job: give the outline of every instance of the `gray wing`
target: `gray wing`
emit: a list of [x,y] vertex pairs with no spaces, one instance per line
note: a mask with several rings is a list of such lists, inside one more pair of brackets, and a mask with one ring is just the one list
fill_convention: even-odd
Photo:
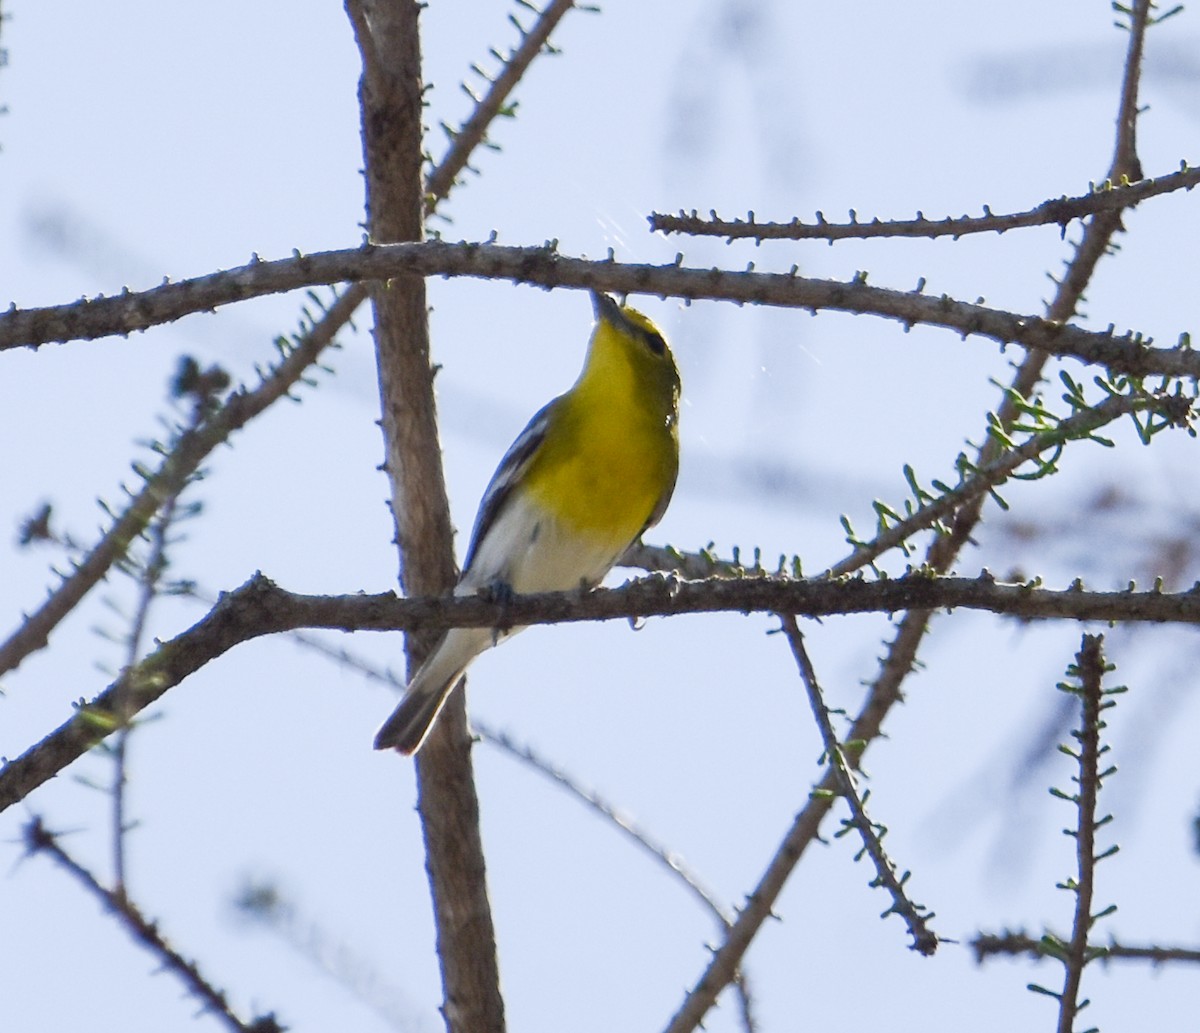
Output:
[[521,479],[544,439],[552,411],[561,399],[555,398],[535,414],[507,451],[493,475],[481,501],[463,568],[464,576],[471,567],[480,543],[494,524],[497,517],[509,499],[514,486]]

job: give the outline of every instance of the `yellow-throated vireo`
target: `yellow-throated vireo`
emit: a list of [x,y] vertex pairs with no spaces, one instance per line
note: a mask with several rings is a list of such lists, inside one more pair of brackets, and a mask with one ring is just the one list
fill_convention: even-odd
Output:
[[[678,405],[681,381],[671,351],[651,319],[603,294],[592,292],[596,321],[582,371],[573,387],[539,410],[508,450],[483,495],[456,595],[526,593],[595,587],[635,539],[661,519],[674,489],[678,468]],[[375,737],[375,747],[413,753],[420,747],[439,712],[473,658],[519,627],[500,634],[489,628],[456,628],[447,633],[410,680],[403,699]]]

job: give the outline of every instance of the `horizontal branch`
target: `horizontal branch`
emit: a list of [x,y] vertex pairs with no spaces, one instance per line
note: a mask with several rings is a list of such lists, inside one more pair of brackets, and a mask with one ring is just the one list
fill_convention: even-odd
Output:
[[[1192,947],[1150,945],[1140,946],[1124,944],[1112,939],[1107,945],[1090,944],[1088,950],[1097,952],[1098,959],[1106,962],[1120,960],[1149,962],[1155,966],[1171,962],[1200,963],[1200,948]],[[1058,957],[1043,939],[1038,939],[1021,932],[1006,932],[999,934],[980,933],[967,944],[974,951],[976,962],[981,964],[992,956],[1013,956],[1026,955],[1033,958]]]
[[1188,592],[1089,592],[1078,584],[1064,591],[1045,590],[1033,584],[1002,584],[986,573],[976,578],[940,578],[916,574],[890,580],[802,580],[759,578],[682,581],[672,577],[652,576],[615,589],[519,596],[505,602],[454,596],[399,599],[392,592],[375,595],[311,596],[288,593],[260,574],[224,597],[198,624],[165,643],[39,743],[0,768],[0,812],[19,801],[188,676],[240,643],[269,634],[312,627],[348,631],[408,631],[417,628],[500,627],[718,612],[765,612],[815,616],[964,607],[1024,618],[1200,624],[1200,583]]
[[856,212],[850,211],[850,221],[845,223],[827,222],[822,212],[816,212],[816,223],[806,223],[794,218],[786,222],[757,222],[753,211],[744,219],[722,220],[714,210],[708,218],[681,211],[676,215],[653,213],[648,219],[652,231],[759,241],[771,239],[799,240],[818,239],[830,242],[846,239],[913,237],[927,239],[946,236],[957,238],[967,235],[989,232],[1003,233],[1013,229],[1057,225],[1065,232],[1068,222],[1104,211],[1119,211],[1133,207],[1149,198],[1182,190],[1190,190],[1200,182],[1200,168],[1192,168],[1184,161],[1179,171],[1158,177],[1119,185],[1107,182],[1082,195],[1049,199],[1026,211],[996,215],[985,204],[983,216],[930,219],[919,211],[915,219],[858,221]]
[[1060,356],[1069,356],[1131,375],[1200,376],[1200,356],[1186,347],[1152,348],[1142,335],[1087,331],[1074,326],[940,297],[868,286],[864,273],[851,282],[804,278],[795,274],[688,268],[679,263],[655,265],[586,260],[559,254],[553,242],[541,247],[512,247],[486,243],[425,242],[367,246],[270,261],[255,259],[248,265],[139,292],[82,300],[67,305],[24,310],[13,307],[0,316],[0,349],[128,334],[237,301],[307,287],[365,280],[386,280],[403,273],[502,279],[548,287],[569,287],[701,299],[870,314],[899,321],[907,328],[920,324],[938,326]]

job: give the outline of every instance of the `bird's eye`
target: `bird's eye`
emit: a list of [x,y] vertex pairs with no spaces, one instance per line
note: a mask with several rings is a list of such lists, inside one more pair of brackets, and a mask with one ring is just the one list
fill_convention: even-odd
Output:
[[666,346],[664,341],[661,335],[655,332],[646,332],[646,342],[651,351],[656,355],[661,356],[664,354]]

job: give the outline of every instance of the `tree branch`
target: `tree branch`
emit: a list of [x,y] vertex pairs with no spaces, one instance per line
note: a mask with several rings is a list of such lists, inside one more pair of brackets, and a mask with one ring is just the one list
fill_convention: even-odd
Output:
[[[493,920],[491,913],[463,692],[451,699],[417,761],[418,810],[423,830],[443,990],[442,1016],[448,1033],[504,1033],[505,1021]],[[402,588],[411,595],[448,592],[456,578],[453,538],[441,459],[433,385],[425,279],[409,271],[371,284],[381,415]],[[361,9],[363,15],[353,19],[364,66],[360,95],[368,228],[372,241],[422,241],[426,211],[423,159],[423,83],[418,0],[347,0],[348,10]],[[410,672],[416,670],[437,639],[428,629],[417,627],[404,640]]]
[[844,799],[852,815],[845,827],[856,829],[863,843],[863,850],[872,860],[876,873],[872,886],[882,886],[892,898],[892,905],[884,914],[896,913],[903,919],[913,939],[912,948],[922,955],[931,956],[936,952],[940,938],[926,924],[933,915],[909,898],[903,887],[908,875],[898,875],[894,864],[882,845],[882,834],[865,812],[866,794],[859,793],[848,749],[838,741],[827,705],[794,615],[781,613],[782,627],[790,645],[808,695],[810,705],[824,744],[824,757],[837,788],[836,795]]
[[[1047,942],[1064,942],[1051,932],[1040,938],[1034,938],[1022,932],[1007,931],[999,934],[980,933],[967,944],[974,951],[976,962],[980,964],[991,957],[1025,955],[1035,958],[1058,957],[1057,950],[1049,946]],[[1111,940],[1101,947],[1093,946],[1088,949],[1098,952],[1100,960],[1105,964],[1114,961],[1141,961],[1156,965],[1177,962],[1200,965],[1200,948],[1192,947],[1137,946]]]
[[123,890],[111,891],[102,886],[91,873],[65,851],[39,818],[35,817],[23,828],[27,852],[31,854],[45,853],[73,877],[111,913],[116,917],[134,939],[156,956],[165,969],[172,972],[183,982],[189,993],[200,1001],[206,1011],[216,1016],[234,1033],[283,1033],[284,1027],[280,1026],[272,1013],[247,1021],[240,1019],[230,1007],[223,992],[216,989],[203,975],[195,963],[184,958],[163,937],[156,924],[145,917],[130,901]]
[[936,578],[920,574],[872,582],[864,580],[716,579],[689,583],[655,575],[614,589],[530,595],[496,603],[477,596],[398,598],[390,592],[378,595],[310,596],[288,593],[259,573],[227,595],[196,625],[163,644],[42,741],[0,768],[0,812],[23,798],[120,726],[114,715],[136,715],[191,674],[240,643],[269,634],[312,628],[352,631],[406,631],[460,626],[503,627],[718,612],[789,612],[803,617],[963,607],[1026,619],[1200,624],[1200,583],[1188,592],[1089,592],[1078,583],[1061,592],[1040,588],[1036,582],[1003,585],[986,573],[976,578]]
[[648,219],[652,231],[724,238],[730,242],[736,239],[826,240],[830,243],[846,239],[913,237],[927,239],[950,236],[956,239],[968,235],[989,232],[1003,233],[1015,229],[1057,224],[1065,232],[1068,222],[1101,212],[1121,212],[1155,196],[1191,189],[1200,183],[1200,170],[1182,161],[1180,171],[1134,182],[1106,180],[1083,195],[1049,199],[1026,211],[996,215],[985,204],[983,216],[929,219],[920,212],[911,220],[881,220],[859,221],[853,211],[848,223],[827,222],[822,212],[816,212],[816,223],[803,223],[797,217],[788,222],[756,222],[754,212],[749,212],[746,219],[724,220],[714,210],[706,219],[695,212],[672,214],[652,213]]
[[551,33],[567,12],[575,6],[575,0],[553,0],[540,14],[531,29],[523,33],[520,44],[509,54],[500,73],[493,79],[489,88],[465,122],[451,134],[451,146],[428,178],[426,190],[432,197],[443,197],[450,191],[460,173],[467,167],[470,156],[486,138],[488,128],[501,112],[508,97],[547,42]]
[[790,273],[765,273],[586,260],[559,254],[552,243],[541,247],[510,247],[487,243],[427,242],[371,245],[268,262],[256,260],[245,266],[120,297],[87,299],[62,306],[22,310],[13,308],[0,315],[0,350],[135,332],[228,303],[309,286],[361,280],[386,280],[403,274],[457,276],[510,280],[516,283],[715,300],[873,315],[898,321],[907,327],[926,324],[1099,365],[1131,375],[1200,376],[1200,356],[1188,347],[1154,348],[1140,334],[1090,331],[1064,323],[1053,306],[1048,318],[1023,315],[951,299],[866,285],[865,274],[852,281],[813,280]]
[[1053,995],[1059,1002],[1058,1033],[1072,1033],[1077,1015],[1088,1002],[1079,1000],[1084,968],[1104,950],[1089,946],[1089,935],[1096,920],[1116,908],[1109,908],[1095,916],[1091,910],[1094,894],[1096,864],[1116,851],[1116,846],[1098,854],[1095,840],[1098,829],[1110,819],[1097,817],[1098,794],[1103,780],[1112,769],[1101,770],[1100,761],[1107,748],[1101,745],[1100,734],[1105,726],[1101,713],[1113,703],[1104,699],[1103,677],[1108,669],[1102,652],[1103,636],[1084,635],[1071,673],[1079,679],[1078,687],[1063,682],[1059,687],[1078,696],[1081,707],[1080,727],[1073,735],[1079,744],[1078,752],[1061,747],[1078,762],[1078,775],[1073,778],[1079,790],[1071,795],[1055,789],[1055,795],[1074,803],[1077,813],[1076,826],[1063,832],[1075,840],[1076,856],[1076,876],[1059,885],[1076,896],[1071,938],[1067,941],[1054,941],[1053,946],[1064,967],[1064,979],[1062,991]]
[[342,296],[330,307],[327,317],[303,337],[255,390],[240,389],[194,427],[188,428],[123,512],[115,518],[112,525],[43,604],[25,618],[0,646],[0,674],[15,669],[27,655],[48,645],[48,636],[125,552],[136,537],[143,533],[164,500],[175,497],[211,453],[234,433],[288,392],[334,337],[357,303],[351,297]]

